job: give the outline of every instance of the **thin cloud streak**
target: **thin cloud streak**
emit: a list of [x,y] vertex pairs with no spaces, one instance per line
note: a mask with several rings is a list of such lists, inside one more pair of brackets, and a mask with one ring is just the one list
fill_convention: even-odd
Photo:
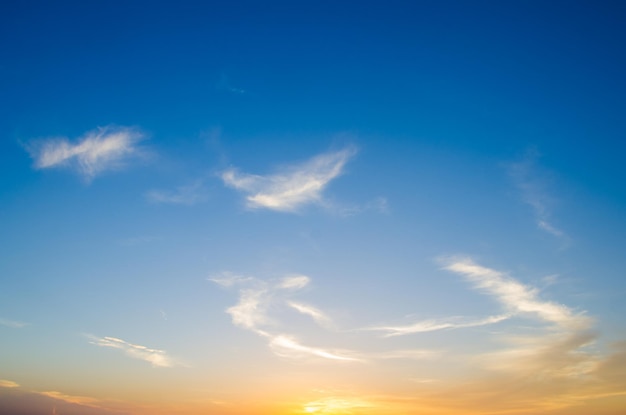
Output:
[[408,350],[394,350],[387,352],[372,354],[370,356],[371,358],[382,359],[397,359],[420,360],[433,360],[441,357],[445,353],[440,350],[418,349],[410,349]]
[[112,348],[121,350],[128,356],[137,359],[146,361],[152,364],[153,367],[172,367],[176,365],[176,363],[164,350],[152,349],[145,346],[130,343],[118,338],[110,337],[104,337],[100,338],[93,336],[87,336],[91,339],[90,343],[99,346]]
[[37,392],[41,395],[71,403],[88,406],[93,406],[100,401],[94,398],[89,397],[69,395],[56,391],[44,391],[42,392]]
[[386,197],[380,196],[363,204],[345,205],[341,205],[335,204],[331,205],[327,203],[331,209],[340,215],[348,217],[367,212],[376,212],[382,214],[386,214],[390,213],[390,204]]
[[382,331],[387,332],[383,337],[388,337],[443,330],[466,328],[483,326],[497,323],[508,319],[511,316],[507,314],[492,316],[477,321],[459,322],[450,321],[453,319],[443,319],[439,320],[435,319],[421,321],[413,324],[401,326],[382,326],[363,329],[369,331]]
[[2,318],[0,318],[0,325],[7,327],[14,328],[22,328],[29,325],[29,323]]
[[171,204],[186,205],[190,206],[205,201],[207,197],[203,182],[199,180],[187,185],[178,187],[175,191],[153,190],[147,192],[145,196],[148,201],[157,204]]
[[221,177],[226,185],[242,192],[246,195],[247,204],[251,208],[264,208],[278,211],[291,212],[307,204],[323,202],[322,193],[326,186],[343,172],[344,165],[356,152],[354,148],[349,147],[342,150],[319,155],[302,164],[293,166],[273,175],[264,176],[241,173],[235,169],[230,169],[223,172]]
[[[426,398],[433,404],[444,409],[446,413],[463,413],[465,408],[489,408],[489,413],[549,413],[557,409],[565,411],[560,413],[583,415],[591,413],[616,414],[612,411],[590,410],[588,404],[595,399],[626,395],[626,343],[616,343],[608,354],[594,353],[591,347],[597,339],[593,332],[583,330],[529,337],[512,337],[504,338],[514,347],[473,358],[472,362],[488,370],[481,376],[472,378],[472,382],[462,382],[443,387]],[[456,397],[451,401],[450,396]]]
[[254,279],[250,277],[244,277],[228,272],[222,272],[219,276],[211,277],[207,278],[207,280],[215,283],[221,286],[226,288],[238,284],[249,282]]
[[537,227],[542,230],[554,236],[566,241],[569,239],[566,233],[554,225],[551,221],[551,215],[549,207],[550,198],[544,190],[545,182],[537,173],[536,161],[538,157],[537,152],[530,152],[521,162],[509,164],[509,173],[521,193],[522,200],[527,204],[532,207],[535,217]]
[[476,289],[490,294],[505,306],[511,313],[533,315],[544,321],[554,323],[559,326],[575,329],[588,328],[592,322],[589,318],[580,314],[576,314],[570,309],[564,305],[542,300],[538,297],[537,290],[519,282],[504,273],[478,265],[470,258],[451,258],[444,261],[444,269],[460,274],[473,284]]
[[287,301],[287,305],[294,309],[302,314],[307,315],[313,319],[318,324],[323,327],[328,327],[332,325],[332,322],[330,318],[320,310],[312,306],[304,304],[291,301]]
[[75,415],[127,415],[128,413],[113,408],[119,406],[116,402],[110,401],[106,401],[86,396],[71,395],[54,390],[48,391],[30,391],[23,388],[16,384],[8,389],[1,390],[2,386],[0,383],[0,413],[5,414],[30,414]]
[[283,335],[276,335],[271,338],[270,347],[275,353],[281,356],[292,357],[299,357],[302,355],[311,355],[331,360],[346,361],[361,361],[360,359],[348,356],[341,352],[330,351],[319,348],[305,346],[299,343],[293,338],[291,336]]
[[120,167],[124,161],[142,154],[137,144],[145,137],[143,133],[136,129],[128,127],[118,127],[109,126],[98,128],[86,133],[73,143],[66,138],[48,138],[31,142],[25,147],[34,160],[34,168],[41,169],[64,167],[73,169],[85,179],[89,181],[102,172]]

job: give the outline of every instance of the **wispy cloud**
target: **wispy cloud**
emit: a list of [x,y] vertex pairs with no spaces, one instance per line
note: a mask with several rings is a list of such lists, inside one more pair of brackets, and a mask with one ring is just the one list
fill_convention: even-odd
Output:
[[272,281],[264,281],[251,277],[244,277],[229,273],[208,279],[225,288],[239,286],[239,298],[236,304],[226,309],[234,325],[253,332],[267,340],[270,350],[278,356],[296,359],[304,359],[313,357],[346,362],[362,362],[376,360],[397,359],[421,360],[434,358],[440,355],[440,351],[419,349],[411,350],[394,350],[379,352],[352,350],[312,346],[301,343],[293,333],[298,328],[292,326],[290,331],[287,322],[279,312],[286,306],[313,319],[322,328],[331,329],[335,336],[339,334],[331,317],[315,306],[288,298],[308,286],[311,280],[307,275],[291,275]]
[[269,348],[277,355],[282,357],[297,358],[315,357],[338,361],[358,361],[362,360],[353,352],[348,350],[335,350],[305,345],[299,342],[294,335],[288,334],[276,329],[280,325],[277,320],[269,315],[269,311],[277,305],[286,305],[312,317],[319,322],[323,321],[326,326],[332,324],[331,319],[315,307],[306,305],[289,300],[288,295],[304,288],[310,283],[310,278],[303,275],[290,275],[273,282],[263,281],[248,277],[242,277],[230,274],[216,278],[209,279],[223,287],[242,286],[239,291],[239,301],[233,306],[229,307],[226,311],[231,317],[234,325],[251,331],[267,339]]
[[152,190],[146,193],[145,198],[152,203],[189,205],[193,205],[205,201],[207,198],[206,190],[204,187],[204,183],[200,180],[199,180],[187,185],[179,187],[173,191],[157,190]]
[[423,349],[409,349],[407,350],[394,350],[386,352],[371,354],[371,358],[384,359],[398,359],[421,360],[432,360],[440,357],[445,353],[441,350]]
[[169,356],[166,351],[156,349],[152,349],[145,346],[130,343],[118,338],[110,337],[101,337],[101,338],[89,335],[90,343],[102,347],[108,347],[121,350],[129,357],[146,361],[150,363],[155,367],[172,367],[177,364],[172,357]]
[[[615,361],[619,371],[626,367],[625,348],[621,347],[619,352],[604,357],[595,346],[597,335],[592,329],[593,320],[582,313],[578,313],[567,306],[540,298],[538,290],[518,281],[506,273],[480,265],[468,257],[451,257],[442,259],[445,269],[463,276],[476,289],[496,299],[511,315],[535,319],[549,325],[531,330],[525,329],[521,334],[513,327],[492,336],[504,348],[463,359],[487,371],[483,377],[463,386],[442,389],[439,404],[445,401],[446,396],[454,395],[457,407],[487,407],[496,412],[540,412],[574,406],[579,402],[601,396],[599,389],[623,394],[626,387],[626,376],[621,375],[609,384],[607,366],[608,362]],[[510,391],[503,400],[501,389]]]
[[[304,360],[319,359],[340,363],[373,362],[390,359],[405,359],[423,362],[424,368],[449,359],[451,363],[467,365],[463,370],[472,378],[443,378],[439,381],[419,379],[420,385],[414,396],[368,397],[366,401],[353,401],[337,395],[318,400],[310,399],[302,407],[303,413],[374,413],[378,406],[398,408],[397,412],[408,412],[420,408],[429,413],[547,413],[552,410],[561,410],[594,400],[626,395],[626,343],[614,345],[616,349],[606,355],[597,343],[598,336],[592,329],[592,319],[568,306],[544,299],[538,289],[522,282],[507,273],[481,265],[469,257],[446,257],[441,259],[443,268],[460,276],[475,290],[495,300],[495,307],[503,310],[481,320],[462,317],[427,320],[405,325],[381,326],[368,329],[382,331],[389,337],[412,333],[457,329],[492,324],[510,319],[499,331],[488,334],[494,347],[487,353],[455,355],[452,343],[449,348],[425,348],[373,351],[366,346],[348,350],[308,344],[290,330],[280,314],[285,306],[314,319],[325,313],[294,298],[311,285],[310,277],[294,275],[269,281],[227,274],[213,280],[222,286],[239,288],[238,315],[230,314],[235,324],[265,338],[271,351],[281,357]],[[382,345],[404,341],[395,338],[380,340]],[[583,415],[587,406],[566,412]],[[428,369],[419,375],[429,376]],[[516,324],[524,320],[523,326]]]
[[285,277],[278,283],[276,287],[282,289],[289,289],[298,290],[303,288],[307,286],[310,282],[310,278],[306,276],[302,275],[291,275],[286,277]]
[[95,129],[86,133],[73,142],[64,137],[58,138],[47,138],[33,141],[26,146],[26,148],[34,160],[34,168],[41,169],[64,167],[72,169],[89,181],[102,172],[118,168],[125,162],[142,154],[138,144],[146,136],[138,129],[127,127],[117,127],[109,126]]
[[477,264],[470,258],[443,258],[444,269],[460,274],[473,284],[475,288],[493,296],[512,314],[519,314],[532,315],[548,322],[554,323],[560,326],[575,328],[588,328],[591,322],[589,318],[581,314],[574,313],[571,309],[564,305],[540,299],[536,289],[523,284],[504,273]]
[[208,280],[217,284],[223,287],[231,287],[231,286],[251,281],[254,279],[251,277],[245,277],[241,276],[228,272],[224,272],[219,275],[206,278]]
[[326,153],[317,156],[304,163],[290,167],[271,175],[264,176],[241,173],[235,169],[229,169],[223,172],[221,177],[225,184],[244,193],[249,207],[254,208],[264,208],[279,211],[294,211],[300,207],[312,203],[323,203],[322,193],[329,182],[341,174],[346,163],[356,152],[352,146],[339,151]]
[[15,388],[21,386],[17,383],[9,380],[6,380],[0,379],[0,387],[7,388]]
[[384,197],[377,197],[367,202],[362,204],[342,205],[334,204],[332,207],[335,212],[342,216],[351,216],[368,212],[375,212],[383,214],[388,214],[390,211],[390,205],[388,200]]
[[248,277],[242,277],[227,273],[222,277],[208,279],[224,287],[230,287],[234,285],[244,285],[239,292],[239,301],[233,306],[228,308],[226,312],[231,315],[233,323],[238,326],[258,333],[262,335],[268,335],[261,327],[271,325],[273,321],[268,315],[268,310],[273,303],[286,301],[284,297],[278,294],[281,292],[286,293],[296,291],[303,288],[308,285],[310,280],[307,276],[301,275],[292,275],[282,278],[276,282],[270,283],[252,278]]
[[0,413],[5,414],[37,414],[68,415],[129,415],[111,407],[119,407],[119,402],[108,402],[98,399],[86,396],[71,395],[57,391],[28,391],[13,382],[3,388],[0,380]]
[[362,413],[361,411],[365,409],[371,409],[377,406],[373,403],[360,398],[348,397],[328,397],[308,402],[302,405],[303,413],[320,414],[345,414]]
[[262,332],[259,327],[266,324],[270,321],[266,313],[269,303],[269,298],[268,291],[264,289],[245,289],[240,294],[239,302],[234,306],[227,309],[227,313],[231,315],[232,320],[234,324],[243,328],[258,332]]
[[594,333],[584,330],[556,333],[544,333],[535,336],[505,337],[509,347],[499,351],[485,354],[471,360],[485,370],[482,375],[474,376],[470,382],[446,382],[432,389],[428,397],[424,397],[424,403],[439,407],[442,413],[466,413],[465,408],[482,408],[482,413],[540,414],[551,413],[585,415],[591,413],[614,414],[615,407],[610,410],[613,399],[602,399],[626,396],[626,345],[622,343],[616,344],[608,354],[602,354],[592,347],[597,338]]
[[22,328],[30,324],[28,323],[2,318],[0,316],[0,325],[13,328]]
[[81,396],[69,395],[56,391],[45,391],[43,392],[39,392],[39,394],[52,398],[61,400],[66,402],[71,403],[82,405],[91,406],[99,402],[97,399],[89,397]]
[[536,151],[530,151],[522,161],[508,165],[510,175],[520,191],[522,199],[525,203],[532,207],[535,216],[536,224],[538,228],[563,240],[567,241],[568,237],[567,234],[552,223],[550,207],[552,200],[551,196],[545,191],[547,179],[541,174],[537,165],[537,160],[539,156]]
[[307,315],[320,325],[324,327],[328,327],[332,325],[332,321],[325,313],[313,306],[297,302],[292,301],[288,301],[287,304],[290,307],[305,315]]
[[288,357],[300,357],[308,355],[311,355],[327,359],[341,361],[360,361],[360,359],[349,355],[354,353],[347,351],[331,351],[323,349],[306,346],[301,344],[291,336],[282,335],[271,336],[270,347],[277,355]]
[[420,321],[409,325],[393,326],[379,326],[367,328],[362,330],[377,331],[381,331],[386,332],[385,337],[389,337],[434,331],[443,330],[476,327],[488,325],[500,322],[508,319],[511,315],[505,314],[487,317],[483,319],[471,321],[458,321],[458,318],[434,319]]
[[502,350],[485,354],[476,359],[489,369],[517,374],[536,374],[543,373],[545,377],[563,378],[584,376],[595,370],[601,357],[583,348],[593,344],[597,339],[597,335],[589,330],[574,330],[556,333],[543,333],[539,336],[527,335],[523,336],[509,335],[504,336],[500,339],[509,347]]
[[243,88],[234,87],[231,83],[228,77],[224,74],[222,74],[219,81],[216,84],[216,88],[219,90],[227,91],[238,95],[242,95],[246,93],[246,90],[242,89]]

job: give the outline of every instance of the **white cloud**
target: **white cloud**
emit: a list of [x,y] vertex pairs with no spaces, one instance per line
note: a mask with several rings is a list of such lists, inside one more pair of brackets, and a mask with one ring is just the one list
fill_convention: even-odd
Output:
[[277,287],[283,289],[289,289],[296,290],[306,287],[310,282],[310,278],[306,276],[302,275],[294,275],[283,278]]
[[0,325],[13,328],[22,328],[30,324],[28,323],[23,322],[2,318],[0,316]]
[[241,173],[234,169],[229,169],[222,173],[221,177],[225,184],[244,193],[249,207],[254,208],[265,208],[280,211],[293,211],[306,204],[323,202],[322,192],[329,182],[341,174],[346,163],[355,153],[354,148],[349,147],[339,151],[322,154],[313,158],[306,162],[284,170],[272,175],[264,176]]
[[430,360],[438,358],[443,355],[443,351],[439,350],[417,349],[410,349],[408,350],[392,350],[392,351],[375,354],[372,355],[372,357],[380,359],[398,359],[421,360]]
[[149,362],[155,367],[171,367],[176,365],[176,363],[164,350],[152,349],[145,346],[129,343],[121,339],[112,337],[104,337],[100,338],[93,336],[87,336],[91,339],[90,343],[98,346],[118,349],[123,351],[127,356]]
[[130,158],[142,155],[137,143],[144,138],[144,134],[137,129],[126,127],[115,127],[109,126],[95,129],[86,133],[73,143],[66,138],[48,138],[32,142],[26,147],[35,162],[34,167],[40,169],[63,167],[71,168],[88,180],[105,171],[117,168]]
[[146,198],[151,202],[155,203],[172,204],[193,205],[206,200],[207,196],[202,181],[198,180],[190,184],[179,187],[175,191],[152,190],[146,193]]
[[237,284],[246,286],[239,289],[239,299],[236,305],[228,308],[226,312],[231,315],[232,321],[235,325],[255,332],[265,336],[269,335],[260,327],[273,324],[272,320],[267,313],[272,304],[278,302],[286,302],[284,296],[286,292],[298,290],[306,286],[310,280],[308,277],[301,275],[293,275],[282,278],[278,283],[272,284],[249,277],[242,277],[229,273],[223,273],[220,277],[208,279],[223,287],[229,288]]
[[269,319],[266,314],[269,303],[266,289],[248,289],[241,291],[239,301],[235,306],[233,306],[227,309],[227,313],[231,315],[233,323],[238,326],[255,331],[260,326],[268,323]]
[[442,330],[475,327],[493,324],[506,320],[511,316],[507,314],[502,315],[497,315],[474,321],[455,321],[456,319],[449,318],[447,319],[435,319],[420,321],[409,325],[395,326],[381,326],[368,328],[363,330],[378,331],[388,332],[384,337],[389,337]]
[[[226,312],[231,315],[232,321],[235,325],[252,331],[264,336],[270,336],[260,327],[273,324],[273,320],[266,314],[273,303],[286,301],[284,298],[284,292],[295,291],[305,287],[311,281],[308,277],[301,275],[293,275],[282,278],[278,283],[272,284],[249,277],[242,277],[229,273],[223,273],[220,277],[208,279],[226,288],[237,285],[246,285],[239,290],[239,299],[236,305],[228,308]],[[283,296],[278,294],[283,291]]]
[[462,275],[469,281],[473,283],[476,288],[493,296],[500,302],[512,313],[521,313],[538,317],[542,320],[556,324],[560,326],[571,328],[587,328],[591,322],[589,318],[580,314],[576,314],[570,309],[564,305],[542,300],[538,296],[537,290],[519,282],[504,273],[478,265],[471,258],[451,258],[444,261],[446,269]]

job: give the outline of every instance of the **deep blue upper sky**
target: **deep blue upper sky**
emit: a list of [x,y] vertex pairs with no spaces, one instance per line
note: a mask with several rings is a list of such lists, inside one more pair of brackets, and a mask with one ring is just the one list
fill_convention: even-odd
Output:
[[[615,143],[624,133],[624,25],[625,6],[620,2],[421,2],[231,2],[25,2],[3,5],[1,32],[3,136],[10,138],[55,134],[77,134],[96,124],[138,124],[149,130],[167,131],[168,136],[189,134],[218,125],[234,136],[291,131],[355,131],[396,136],[421,135],[444,144],[451,133],[459,137],[457,144],[486,151],[508,150],[528,141],[541,142],[547,152],[566,150],[580,159],[613,157],[616,152],[599,149],[598,142]],[[229,87],[245,90],[245,97],[227,93]]]

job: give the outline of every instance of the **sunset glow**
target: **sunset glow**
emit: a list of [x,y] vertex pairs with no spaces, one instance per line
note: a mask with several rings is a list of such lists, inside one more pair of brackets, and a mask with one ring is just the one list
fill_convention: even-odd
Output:
[[2,1],[0,19],[0,415],[623,415],[626,411],[626,109],[626,2],[510,0],[442,1],[64,1]]

